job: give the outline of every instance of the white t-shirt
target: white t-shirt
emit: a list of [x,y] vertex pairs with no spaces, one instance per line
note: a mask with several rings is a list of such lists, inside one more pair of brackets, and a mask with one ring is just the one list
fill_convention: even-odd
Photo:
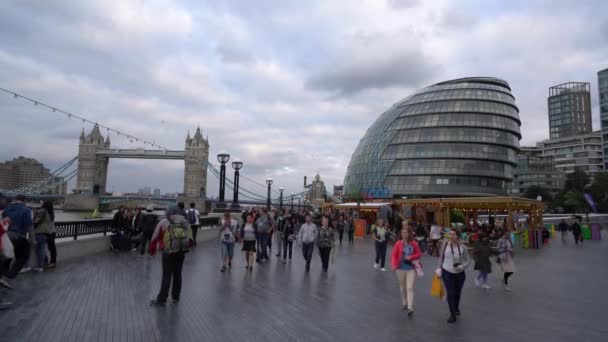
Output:
[[198,210],[195,207],[194,209],[190,208],[191,209],[186,210],[186,217],[188,220],[189,214],[193,209],[194,211],[195,217],[196,219],[194,224],[196,225],[200,225],[200,221],[199,218],[200,214]]
[[433,225],[431,228],[430,235],[431,235],[431,239],[435,240],[441,238],[441,231],[437,225]]

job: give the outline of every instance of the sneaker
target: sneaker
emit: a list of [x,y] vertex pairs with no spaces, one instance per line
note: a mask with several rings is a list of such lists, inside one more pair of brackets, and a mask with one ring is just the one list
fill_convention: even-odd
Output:
[[152,306],[163,307],[166,305],[166,302],[162,301],[162,302],[154,299],[150,301],[150,305]]
[[26,273],[31,271],[32,270],[31,267],[24,267],[24,269],[23,267],[19,273]]
[[481,284],[480,283],[479,279],[475,279],[475,285],[476,287],[480,287]]
[[33,271],[38,272],[44,272],[44,268],[40,267],[36,267],[32,269]]
[[381,268],[381,271],[385,272],[387,270],[385,268]]
[[52,263],[54,264],[49,264],[44,267],[47,269],[52,269],[56,268],[56,264]]
[[373,269],[378,269],[379,267],[379,266],[376,262],[373,267],[375,268]]
[[12,305],[12,303],[10,302],[1,301],[0,304],[0,310],[4,310],[9,309]]
[[447,321],[449,323],[455,323],[456,321],[456,316],[453,314],[451,314]]
[[414,313],[414,312],[413,310],[409,310],[409,308],[407,313],[410,318],[413,317]]
[[221,271],[222,273],[226,271],[227,270],[226,266],[222,266]]
[[9,289],[13,289],[13,288],[5,279],[1,278],[0,279],[0,287],[3,287]]
[[490,286],[486,284],[485,284],[481,286],[483,287],[481,288],[488,290],[486,289],[491,289],[491,286]]
[[504,288],[505,291],[511,292],[512,291],[511,287],[510,287],[507,285],[505,285]]

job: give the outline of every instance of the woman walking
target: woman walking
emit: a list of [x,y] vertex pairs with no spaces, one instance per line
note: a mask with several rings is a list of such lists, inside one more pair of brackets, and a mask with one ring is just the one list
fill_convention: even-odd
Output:
[[[53,203],[49,201],[44,201],[42,206],[47,212],[49,216],[48,230],[49,232],[47,235],[47,247],[49,251],[50,255],[50,260],[45,256],[45,264],[47,269],[56,268],[57,251],[55,242],[57,233],[54,220],[55,217],[54,212]],[[46,261],[49,261],[48,264]]]
[[329,219],[324,216],[321,222],[322,222],[321,227],[318,232],[317,239],[317,245],[322,263],[323,272],[327,272],[328,270],[331,250],[334,245],[335,237],[335,233],[334,229],[329,226]]
[[287,256],[289,256],[289,260],[293,259],[292,258],[292,253],[293,243],[296,238],[295,219],[293,216],[286,216],[284,221],[283,240],[283,255],[282,262],[285,263],[287,262]]
[[449,240],[443,246],[440,254],[437,273],[440,273],[447,293],[447,297],[450,313],[448,323],[452,323],[456,322],[456,317],[460,315],[460,308],[459,306],[462,289],[466,278],[465,271],[469,263],[469,258],[466,246],[461,243],[457,231],[453,228],[449,233]]
[[508,284],[508,280],[515,271],[515,265],[513,261],[513,246],[512,242],[510,238],[510,232],[507,230],[499,240],[498,243],[498,253],[499,251],[498,260],[500,265],[503,273],[503,286],[506,291],[512,291]]
[[234,253],[234,247],[236,240],[236,232],[237,222],[231,218],[230,213],[226,212],[224,215],[224,219],[222,225],[223,228],[220,234],[221,244],[221,253],[223,265],[220,272],[224,272],[232,267],[232,260]]
[[340,245],[342,245],[343,237],[346,225],[345,214],[340,214],[335,218],[339,239]]
[[408,316],[412,317],[414,312],[414,288],[416,276],[416,271],[413,263],[420,260],[421,252],[417,242],[416,242],[407,222],[404,221],[400,234],[401,239],[396,242],[392,250],[391,257],[391,267],[396,273],[399,284],[403,310],[407,310]]
[[474,270],[477,270],[479,273],[475,280],[475,285],[484,289],[490,289],[490,287],[487,283],[487,278],[489,273],[491,273],[491,261],[490,263],[491,246],[486,234],[482,232],[479,236],[479,240],[475,243],[473,251],[473,257],[475,261]]
[[257,227],[254,221],[254,214],[247,215],[247,221],[244,225],[241,231],[240,236],[243,242],[242,251],[245,251],[246,265],[246,270],[252,271],[254,262],[255,262],[256,244]]
[[376,269],[381,266],[381,271],[386,271],[385,267],[385,263],[387,247],[387,231],[383,219],[378,219],[376,225],[372,225],[372,235],[375,242],[375,249],[376,253],[374,267]]

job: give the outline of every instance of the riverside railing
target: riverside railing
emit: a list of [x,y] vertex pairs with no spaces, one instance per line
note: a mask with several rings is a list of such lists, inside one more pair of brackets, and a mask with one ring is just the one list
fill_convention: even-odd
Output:
[[[105,219],[91,219],[75,221],[71,221],[55,222],[55,226],[57,231],[57,238],[67,238],[72,237],[75,241],[80,236],[96,234],[100,234],[107,235],[107,233],[112,232],[112,219],[107,218]],[[200,217],[200,227],[214,227],[219,226],[219,217]]]

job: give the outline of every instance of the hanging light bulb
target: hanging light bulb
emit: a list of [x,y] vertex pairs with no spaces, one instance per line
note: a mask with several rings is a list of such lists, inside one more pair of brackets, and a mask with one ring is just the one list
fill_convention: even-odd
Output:
[[34,105],[38,106],[36,105],[40,104],[36,101],[34,103]]
[[17,98],[18,100],[19,96],[18,94],[14,94],[13,96],[16,100]]
[[52,108],[52,112],[56,112],[56,109],[54,108]]

